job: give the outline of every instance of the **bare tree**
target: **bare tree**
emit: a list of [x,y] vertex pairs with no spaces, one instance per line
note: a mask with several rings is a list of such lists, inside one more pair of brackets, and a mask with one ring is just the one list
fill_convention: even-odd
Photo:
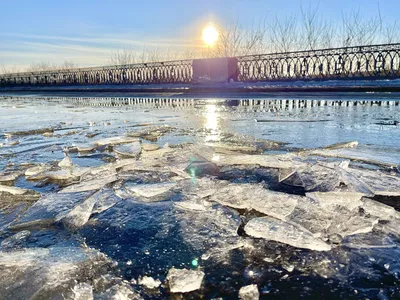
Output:
[[342,13],[342,26],[340,34],[341,38],[341,46],[364,45],[370,45],[378,42],[379,38],[379,34],[382,30],[382,19],[379,13],[377,16],[369,18],[363,17],[359,10],[355,11],[351,11],[349,14]]
[[124,48],[123,49],[111,52],[110,63],[113,65],[125,65],[137,63],[136,54],[133,50]]
[[0,74],[6,74],[17,73],[21,72],[20,68],[18,68],[18,67],[14,65],[15,66],[7,66],[7,67],[4,65],[0,65]]
[[219,33],[219,40],[214,48],[207,49],[205,56],[221,56],[228,57],[253,54],[262,51],[264,48],[264,43],[267,27],[264,20],[260,20],[256,26],[253,21],[251,28],[243,28],[238,21],[229,26],[224,28],[220,28]]
[[384,24],[382,27],[382,35],[381,33],[382,41],[380,42],[385,43],[392,43],[399,42],[400,40],[400,24],[396,21],[395,21],[391,24]]
[[308,50],[314,50],[318,48],[326,48],[332,46],[333,36],[333,28],[329,22],[325,20],[320,16],[319,9],[319,4],[314,8],[309,7],[306,11],[300,5],[302,30],[301,31],[301,40],[303,45],[297,45],[301,48]]
[[62,70],[70,70],[76,68],[77,68],[77,66],[74,62],[70,61],[64,61],[64,63],[60,65],[59,69],[60,68]]
[[295,50],[298,47],[297,22],[296,16],[292,15],[283,19],[275,18],[270,25],[270,34],[271,52],[287,52]]
[[77,67],[77,66],[74,62],[70,61],[65,61],[59,65],[57,64],[44,61],[40,62],[37,62],[30,65],[25,71],[28,72],[38,72],[43,71],[62,70],[70,70]]
[[50,62],[43,61],[41,62],[32,63],[26,70],[28,72],[33,72],[46,71],[55,70],[57,69],[57,65],[55,64],[50,63]]

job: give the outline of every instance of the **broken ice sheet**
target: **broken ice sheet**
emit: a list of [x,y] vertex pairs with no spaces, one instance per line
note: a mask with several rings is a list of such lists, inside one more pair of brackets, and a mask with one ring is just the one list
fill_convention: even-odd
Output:
[[400,212],[398,212],[392,207],[371,199],[367,198],[362,198],[362,208],[364,209],[366,213],[377,217],[381,220],[391,220],[395,218],[396,218],[400,219]]
[[14,172],[0,172],[0,185],[6,185],[10,186],[14,185],[16,179],[21,175],[22,175],[22,172],[18,171]]
[[127,299],[132,300],[143,300],[143,298],[135,291],[132,288],[129,284],[125,283],[121,283],[113,286],[106,290],[106,291],[96,294],[95,297],[96,300],[123,300]]
[[79,203],[91,195],[94,192],[82,192],[84,193],[64,194],[56,193],[52,193],[44,195],[33,205],[16,220],[10,227],[15,229],[19,228],[28,228],[32,226],[47,226],[53,223],[57,220],[60,219],[70,211],[74,207]]
[[27,230],[24,230],[4,239],[1,243],[1,248],[2,250],[9,249],[15,249],[20,247],[23,243],[25,241],[30,237],[31,233],[31,232]]
[[19,188],[11,186],[0,185],[0,207],[7,203],[29,202],[33,202],[39,199],[40,197],[40,193],[36,191]]
[[65,216],[59,215],[56,221],[60,221],[69,229],[74,231],[85,225],[89,219],[92,214],[101,212],[108,209],[117,203],[121,199],[114,194],[113,190],[109,189],[103,189],[98,191],[89,197],[69,211]]
[[112,189],[108,189],[106,188],[101,190],[96,193],[96,198],[97,198],[92,211],[92,214],[99,213],[100,213],[110,208],[115,205],[115,204],[121,200],[121,198],[116,195]]
[[160,149],[160,146],[156,144],[144,143],[142,143],[142,149],[145,151],[154,151]]
[[173,268],[169,270],[166,278],[168,282],[171,293],[185,293],[193,291],[200,289],[203,279],[205,275],[203,271],[192,270],[184,269],[177,269]]
[[361,206],[363,202],[361,200],[364,195],[363,193],[351,192],[314,192],[312,193],[307,193],[306,196],[317,201],[320,205],[325,206],[341,206],[345,207],[350,211]]
[[246,300],[258,300],[260,295],[259,294],[258,288],[256,284],[251,284],[253,285],[249,285],[241,287],[239,291],[239,299]]
[[359,234],[351,235],[343,239],[342,245],[350,248],[359,249],[368,248],[366,249],[375,248],[393,248],[397,247],[396,243],[388,236],[385,234],[373,232],[363,233]]
[[269,217],[261,217],[252,219],[245,225],[244,230],[249,235],[258,238],[262,238],[279,242],[290,245],[294,247],[319,251],[327,251],[331,250],[331,246],[316,237],[310,232],[304,228],[293,223],[290,223]]
[[140,155],[141,151],[141,146],[140,142],[136,141],[136,142],[119,145],[115,147],[114,148],[114,152],[123,157],[132,157],[136,158]]
[[305,191],[317,191],[324,192],[333,191],[340,185],[341,179],[341,175],[339,171],[333,166],[328,165],[320,163],[314,163],[316,164],[309,165],[305,167],[300,168],[295,172],[287,176],[281,182],[288,185],[299,186],[303,187]]
[[375,171],[363,169],[350,168],[348,167],[343,169],[347,170],[346,171],[363,183],[376,195],[383,196],[400,196],[400,177],[394,175],[390,175],[381,171]]
[[367,216],[357,211],[347,212],[349,211],[342,210],[337,212],[330,225],[327,230],[328,234],[338,234],[343,237],[356,234],[362,233],[366,233],[371,232],[376,224],[378,223],[379,219],[373,216]]
[[79,182],[80,178],[84,173],[89,170],[86,168],[74,167],[67,169],[65,168],[63,169],[47,170],[38,174],[32,175],[27,178],[27,180],[34,181],[40,181],[45,180],[48,182],[54,183],[60,186],[66,186],[72,183]]
[[179,226],[179,233],[184,242],[194,249],[215,254],[218,252],[226,252],[232,249],[243,246],[237,233],[239,227],[241,223],[240,215],[234,210],[221,206],[216,206],[214,207],[209,207],[205,210],[198,211],[194,210],[183,210],[179,209],[175,211],[175,217],[176,221]]
[[93,179],[88,181],[79,182],[81,183],[71,185],[58,192],[61,194],[74,193],[90,191],[97,190],[102,188],[108,184],[117,181],[118,179],[116,175],[113,175],[109,176],[97,179]]
[[161,284],[161,282],[159,279],[155,279],[151,277],[147,276],[142,276],[144,277],[139,277],[138,282],[139,286],[140,285],[146,286],[145,287],[150,289],[154,289],[158,288]]
[[286,219],[300,225],[314,233],[327,237],[330,235],[338,234],[342,237],[354,234],[370,232],[378,222],[378,218],[374,216],[366,215],[361,208],[362,203],[360,200],[363,194],[353,193],[343,193],[330,192],[326,193],[310,193],[308,198],[301,198],[293,212]]
[[312,155],[323,157],[330,157],[347,159],[364,163],[383,167],[388,168],[395,168],[398,162],[393,159],[386,154],[381,153],[380,157],[376,152],[376,148],[372,151],[363,151],[359,148],[356,149],[346,149],[326,150],[328,149],[320,150],[315,150],[311,152],[311,156]]
[[98,196],[96,192],[95,194],[86,199],[81,203],[76,206],[64,216],[60,220],[68,229],[72,230],[76,230],[86,224],[92,214],[93,208],[97,200]]
[[268,190],[257,184],[237,184],[231,183],[217,190],[210,198],[210,200],[238,209],[245,209],[249,210],[253,209],[264,214],[272,216],[279,219],[283,219],[291,213],[294,209],[300,196],[292,195]]
[[3,299],[52,299],[57,297],[62,294],[68,294],[73,288],[76,281],[90,280],[102,274],[105,268],[110,265],[110,261],[102,254],[95,250],[77,247],[51,247],[49,248],[30,248],[4,252],[0,252],[0,271],[2,275],[0,279],[0,288]]
[[142,184],[138,184],[126,183],[124,186],[127,191],[135,196],[137,196],[141,199],[146,202],[159,201],[165,200],[172,196],[174,192],[174,188],[177,186],[177,182],[162,182],[164,183]]
[[137,138],[133,138],[125,136],[114,136],[116,137],[112,137],[98,140],[94,142],[95,145],[99,146],[112,145],[110,146],[122,144],[129,143],[137,142],[138,140]]

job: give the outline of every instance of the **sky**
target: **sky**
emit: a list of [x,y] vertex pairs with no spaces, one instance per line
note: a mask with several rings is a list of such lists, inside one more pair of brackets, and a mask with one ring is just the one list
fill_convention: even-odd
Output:
[[245,28],[258,20],[275,17],[282,18],[299,12],[300,7],[318,7],[322,17],[331,20],[339,20],[344,12],[359,9],[366,17],[376,15],[379,7],[382,16],[389,21],[397,19],[400,8],[400,0],[303,0],[152,0],[70,0],[66,1],[32,0],[0,0],[0,66],[25,68],[34,63],[42,62],[59,63],[70,60],[81,67],[85,66],[108,65],[111,52],[125,48],[140,52],[144,47],[166,49],[177,51],[187,46],[202,46],[201,31],[210,22],[222,26],[237,21]]

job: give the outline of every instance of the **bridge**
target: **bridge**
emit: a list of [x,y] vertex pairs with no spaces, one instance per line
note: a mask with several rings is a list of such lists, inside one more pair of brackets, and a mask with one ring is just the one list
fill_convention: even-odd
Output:
[[[388,79],[400,78],[400,43],[378,45],[346,47],[338,48],[243,56],[228,58],[219,58],[219,68],[225,68],[222,72],[227,80],[232,80],[238,82],[320,80],[353,79]],[[101,85],[167,84],[175,83],[184,84],[189,84],[208,76],[203,71],[214,64],[210,59],[194,59],[192,60],[184,60],[111,66],[35,72],[29,72],[0,75],[0,87],[61,86]]]

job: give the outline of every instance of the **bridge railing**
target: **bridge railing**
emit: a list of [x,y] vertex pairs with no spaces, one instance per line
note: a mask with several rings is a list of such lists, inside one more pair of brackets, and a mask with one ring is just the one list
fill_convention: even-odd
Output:
[[5,86],[23,86],[40,85],[44,86],[61,85],[99,85],[122,84],[137,84],[160,83],[187,83],[191,82],[193,72],[191,60],[183,60],[179,61],[172,61],[152,63],[147,63],[124,65],[101,67],[72,69],[68,70],[58,70],[35,72],[29,72],[0,75],[0,85]]
[[393,77],[400,77],[400,44],[387,44],[383,45],[362,46],[315,50],[259,55],[254,55],[238,57],[238,80],[243,82],[252,81],[281,80],[297,80],[328,79],[356,78]]
[[[258,55],[252,55],[237,57],[237,66],[234,78],[238,81],[244,82],[278,80],[312,80],[345,79],[400,78],[400,43],[380,45],[362,46],[293,52]],[[89,68],[35,72],[29,72],[0,75],[0,86],[22,86],[85,85],[138,84],[173,83],[191,83],[193,79],[193,60],[172,61]]]

